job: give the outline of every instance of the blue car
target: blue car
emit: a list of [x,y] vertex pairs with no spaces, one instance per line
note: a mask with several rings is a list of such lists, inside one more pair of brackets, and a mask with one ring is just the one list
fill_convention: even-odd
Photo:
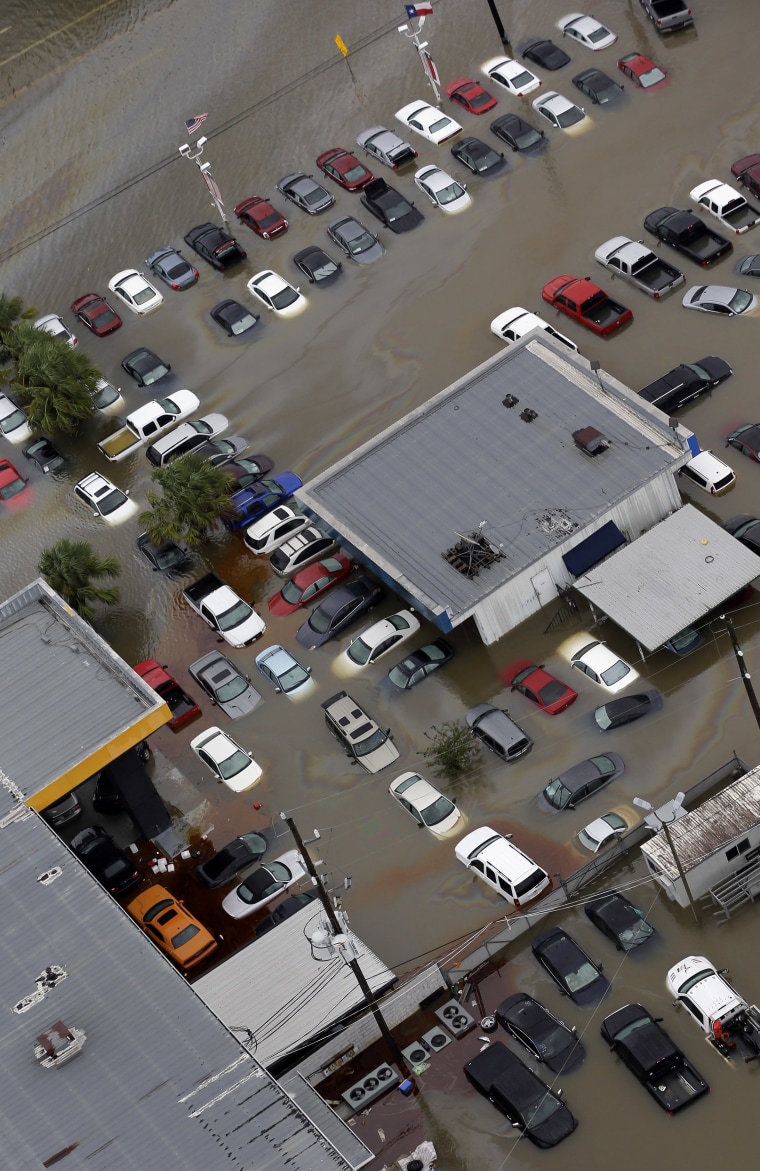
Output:
[[302,485],[302,479],[292,472],[282,472],[275,476],[263,479],[245,489],[235,492],[230,498],[230,502],[235,512],[224,522],[232,532],[240,532],[290,498]]

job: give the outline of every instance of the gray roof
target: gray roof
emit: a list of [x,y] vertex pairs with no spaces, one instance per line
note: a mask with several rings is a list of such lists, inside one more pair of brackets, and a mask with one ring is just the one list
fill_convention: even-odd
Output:
[[687,626],[694,624],[760,575],[760,558],[717,524],[691,505],[686,505],[631,543],[624,547],[574,582],[574,587],[630,634],[647,650],[654,650]]
[[[0,605],[0,675],[14,684],[5,688],[0,709],[0,766],[27,797],[41,791],[45,786],[152,714],[156,716],[150,730],[161,725],[170,715],[162,699],[136,675],[94,630],[71,610],[42,580],[36,581]],[[144,731],[124,741],[121,752],[148,733]],[[81,780],[95,770],[84,771]]]
[[[3,991],[0,1038],[0,1122],[5,1166],[16,1171],[35,1171],[55,1163],[70,1171],[134,1171],[135,1167],[198,1168],[214,1171],[235,1167],[243,1171],[347,1171],[347,1166],[254,1058],[197,997],[194,990],[36,814],[13,801],[8,790],[0,784],[0,828],[4,857],[0,873],[0,987]],[[35,1039],[59,1020],[86,1035],[82,1052],[60,1068],[43,1068],[34,1058]],[[67,975],[25,1012],[12,1011],[23,998],[35,994],[46,969],[57,964]]]
[[[504,350],[306,484],[298,499],[434,614],[445,609],[454,620],[555,547],[559,541],[603,518],[614,505],[683,459],[683,449],[659,412],[647,411],[635,396],[607,377],[603,388],[583,358],[537,332]],[[504,557],[470,580],[452,568],[442,556],[460,537],[479,530],[490,544],[501,547]],[[592,426],[610,441],[610,449],[592,459],[576,447],[571,433]],[[520,415],[527,407],[538,413],[533,422],[524,422]],[[509,410],[502,402],[508,393],[520,401]]]
[[[760,765],[669,826],[670,835],[683,868],[687,872],[760,822]],[[656,862],[660,869],[673,881],[679,880],[678,868],[664,832],[659,832],[656,836],[643,843],[640,850]]]
[[[262,1064],[270,1066],[297,1050],[363,1002],[363,995],[352,971],[340,957],[322,960],[313,958],[309,937],[319,926],[324,914],[319,903],[311,903],[195,981],[194,989],[221,1020],[249,1028],[256,1038],[255,1055]],[[378,993],[392,984],[397,977],[355,935],[350,934],[358,952],[359,964],[373,992]]]

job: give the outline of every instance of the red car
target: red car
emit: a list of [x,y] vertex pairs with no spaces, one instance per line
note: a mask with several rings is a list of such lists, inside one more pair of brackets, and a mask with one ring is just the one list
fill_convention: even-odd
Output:
[[542,288],[542,298],[554,307],[601,336],[606,336],[633,319],[633,313],[629,308],[611,298],[598,286],[587,278],[580,278],[567,274],[561,274],[550,281]]
[[323,173],[349,192],[354,192],[364,189],[374,178],[372,172],[351,153],[340,148],[332,148],[316,158],[316,164]]
[[271,613],[280,616],[291,614],[301,607],[308,605],[349,574],[354,566],[351,560],[342,553],[306,567],[301,570],[285,583],[281,590],[269,600],[268,606]]
[[22,476],[11,462],[6,459],[0,459],[0,501],[5,503],[21,493],[28,486],[28,480]]
[[538,666],[525,659],[520,659],[505,667],[500,673],[500,677],[513,691],[517,690],[548,714],[557,715],[568,707],[577,699],[577,692],[549,673],[542,666]]
[[270,239],[287,231],[289,224],[286,218],[268,201],[259,197],[251,197],[238,204],[234,209],[235,214],[241,222],[253,230],[256,234],[265,239]]
[[101,337],[108,335],[122,326],[122,320],[105,299],[94,293],[87,293],[73,302],[70,307],[72,313],[88,327],[96,336]]
[[168,722],[168,727],[175,732],[202,714],[200,706],[192,699],[160,663],[154,659],[148,659],[135,665],[134,670],[164,701],[170,709],[171,718]]
[[636,86],[646,89],[653,89],[660,88],[667,83],[667,73],[644,55],[637,53],[630,53],[618,60],[618,67]]
[[760,154],[752,154],[736,161],[731,167],[731,172],[739,181],[746,188],[756,197],[760,198]]
[[478,83],[466,78],[460,78],[446,85],[444,91],[448,97],[469,112],[478,115],[486,113],[495,107],[497,103],[496,99]]

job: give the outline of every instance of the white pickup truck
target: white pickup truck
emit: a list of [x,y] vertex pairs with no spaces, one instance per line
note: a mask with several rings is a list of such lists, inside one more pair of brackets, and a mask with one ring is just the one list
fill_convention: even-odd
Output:
[[684,274],[677,268],[659,257],[640,241],[636,242],[624,236],[618,236],[610,239],[598,247],[594,253],[597,261],[616,275],[636,286],[655,299],[659,299],[685,281]]
[[153,439],[191,413],[200,405],[198,397],[190,390],[181,389],[160,400],[152,400],[127,416],[125,425],[98,443],[99,450],[110,462],[119,462],[137,450],[143,443]]
[[668,970],[666,981],[668,991],[675,996],[675,1006],[682,1005],[703,1031],[706,1040],[713,1044],[724,1057],[729,1058],[739,1053],[747,1060],[754,1060],[760,1057],[760,1009],[747,1003],[724,978],[727,969],[718,969],[704,956],[688,956]]
[[182,591],[184,598],[212,629],[218,632],[222,638],[232,646],[239,648],[249,645],[265,632],[267,626],[253,608],[236,594],[216,573],[210,572]]

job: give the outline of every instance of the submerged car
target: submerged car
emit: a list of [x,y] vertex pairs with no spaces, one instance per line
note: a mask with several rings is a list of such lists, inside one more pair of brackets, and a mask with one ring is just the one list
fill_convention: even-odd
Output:
[[460,139],[451,149],[451,154],[474,174],[484,176],[495,174],[501,172],[505,166],[504,156],[479,139],[471,136]]
[[595,104],[604,105],[614,102],[623,96],[624,90],[622,86],[600,70],[593,68],[589,68],[572,77],[572,84],[577,88]]
[[431,165],[423,168],[417,172],[414,179],[415,183],[434,205],[444,212],[451,214],[462,210],[471,204],[471,199],[465,187],[440,168]]
[[592,853],[596,853],[601,849],[620,837],[629,827],[625,819],[615,812],[611,811],[589,823],[577,833],[577,838],[581,845]]
[[569,1136],[577,1128],[577,1120],[565,1104],[559,1091],[551,1089],[511,1051],[498,1041],[487,1045],[463,1067],[465,1076],[509,1121],[514,1128],[540,1149],[552,1148]]
[[367,210],[395,233],[401,233],[414,229],[425,219],[421,212],[398,191],[387,183],[383,178],[377,178],[370,183],[361,191],[360,200]]
[[234,299],[225,299],[214,306],[210,311],[211,318],[224,329],[229,337],[238,336],[249,331],[257,324],[260,319],[259,315],[253,313]]
[[193,562],[193,557],[188,548],[181,546],[175,542],[167,541],[157,545],[150,540],[147,533],[142,533],[137,539],[136,544],[139,551],[155,572],[160,572],[172,577],[183,573],[190,568]]
[[257,654],[255,662],[258,669],[276,691],[291,696],[301,691],[311,683],[311,668],[303,666],[286,648],[276,644]]
[[554,71],[565,66],[571,59],[567,53],[548,39],[537,38],[525,44],[522,53],[522,57],[549,71]]
[[201,716],[201,708],[169,672],[166,666],[153,659],[146,659],[134,666],[134,671],[164,700],[172,715],[166,726],[173,731],[177,731],[192,721]]
[[359,264],[366,264],[371,263],[384,255],[385,249],[374,234],[369,231],[360,221],[350,216],[345,216],[329,225],[327,229],[328,234],[334,242],[350,259]]
[[454,852],[457,859],[503,898],[518,908],[533,900],[550,887],[551,883],[547,872],[522,851],[507,837],[485,825],[468,833],[456,844]]
[[95,293],[87,293],[75,300],[70,307],[72,313],[98,337],[106,336],[122,326],[122,320],[103,297]]
[[353,621],[380,601],[384,593],[383,588],[367,577],[361,577],[352,582],[345,583],[330,591],[329,595],[314,609],[306,622],[297,629],[296,638],[301,645],[313,650],[322,645],[341,631]]
[[56,314],[47,314],[35,320],[33,324],[35,328],[47,333],[68,345],[69,347],[74,348],[78,345],[78,340],[68,328],[65,324],[60,316]]
[[395,170],[407,169],[417,157],[417,153],[410,144],[406,142],[393,132],[382,126],[373,126],[357,135],[357,143],[372,158]]
[[607,48],[616,42],[618,36],[613,33],[592,16],[577,13],[573,13],[564,17],[558,22],[558,26],[565,35],[588,48],[597,51]]
[[198,280],[200,275],[197,269],[183,258],[179,251],[167,246],[156,250],[144,261],[147,267],[174,290],[182,290],[195,284]]
[[641,53],[632,52],[620,58],[618,62],[618,68],[637,86],[644,89],[658,89],[667,83],[667,72]]
[[188,669],[190,674],[203,689],[210,698],[212,703],[217,706],[232,719],[244,716],[255,710],[261,701],[261,696],[251,684],[250,677],[244,674],[221,652],[213,650],[190,664]]
[[102,827],[94,825],[79,832],[71,841],[71,847],[74,852],[84,863],[87,868],[112,895],[119,897],[135,887],[141,880],[141,874],[132,861],[116,844],[111,836]]
[[523,992],[518,992],[501,1001],[494,1014],[497,1022],[537,1060],[546,1064],[548,1068],[557,1073],[569,1072],[583,1061],[586,1053],[583,1044],[577,1037],[575,1028],[569,1028],[533,997]]
[[271,239],[287,231],[289,226],[287,219],[266,199],[259,197],[251,197],[244,200],[234,207],[234,212],[239,220],[263,239]]
[[281,590],[269,599],[268,607],[271,613],[282,616],[292,613],[314,601],[351,572],[354,566],[347,556],[340,554],[325,558],[300,570],[284,584]]
[[454,654],[453,649],[443,638],[439,638],[413,652],[390,669],[388,673],[388,678],[393,685],[402,690],[408,690],[426,678],[432,673],[450,661]]
[[146,315],[163,305],[163,297],[153,285],[138,271],[134,269],[127,269],[116,274],[109,282],[109,290],[113,293],[133,312],[138,315]]
[[571,658],[571,666],[578,669],[594,682],[614,693],[631,684],[638,678],[638,673],[628,664],[608,648],[605,642],[596,640],[587,644],[574,653]]
[[260,866],[229,894],[225,898],[222,903],[222,909],[234,919],[240,919],[248,916],[269,903],[281,892],[288,889],[307,875],[298,849],[285,851],[279,858]]
[[234,739],[217,727],[210,727],[193,739],[190,746],[200,759],[218,779],[234,792],[242,792],[256,784],[261,778],[263,771],[248,751],[243,749]]
[[522,694],[547,714],[554,715],[561,713],[577,699],[577,692],[547,671],[543,666],[538,666],[525,659],[520,659],[503,668],[499,674],[504,683]]
[[32,433],[27,416],[14,400],[4,394],[0,393],[0,433],[12,443],[18,443],[31,438]]
[[436,836],[446,836],[458,823],[462,816],[455,803],[415,772],[405,772],[391,782],[388,791],[413,818],[420,827],[424,827]]
[[[748,548],[760,556],[760,518],[745,514],[741,514],[728,519],[723,523],[722,527]],[[753,443],[757,445],[750,456],[760,462],[760,427],[757,427],[757,436],[753,438]]]
[[567,808],[573,809],[580,803],[623,774],[625,767],[622,758],[613,752],[592,757],[568,769],[549,782],[542,792],[542,804],[552,810],[557,811]]
[[309,215],[316,215],[322,213],[335,203],[335,197],[309,175],[301,172],[287,175],[277,183],[277,188],[284,196]]
[[28,480],[20,474],[13,464],[8,459],[0,459],[0,502],[4,503],[17,496],[27,488]]
[[504,142],[515,152],[533,152],[546,146],[546,137],[543,131],[537,129],[519,115],[513,114],[507,114],[499,117],[490,124],[490,131]]
[[628,952],[644,944],[655,935],[655,930],[647,921],[642,911],[616,890],[606,890],[594,896],[584,904],[585,913],[592,923],[613,942],[618,950]]
[[554,927],[540,934],[531,945],[532,953],[563,993],[567,995],[578,1005],[587,1005],[602,998],[609,991],[610,984],[604,975],[602,965],[595,963],[568,933],[561,928]]
[[539,78],[523,65],[508,57],[503,56],[487,60],[482,67],[482,71],[493,81],[508,91],[511,95],[519,97],[524,96],[532,92],[542,84]]
[[334,181],[345,190],[351,192],[359,191],[375,178],[371,171],[358,160],[355,155],[340,148],[332,148],[318,156],[316,164],[323,173]]
[[271,270],[263,270],[252,277],[247,283],[248,291],[255,297],[267,308],[279,316],[290,316],[301,312],[308,304],[307,300],[300,292],[299,288],[293,286],[286,280],[278,274]]
[[531,103],[534,110],[545,118],[555,127],[565,131],[582,122],[587,118],[584,110],[555,91],[549,91]]
[[345,655],[350,664],[359,669],[377,661],[390,651],[412,637],[421,626],[418,620],[410,610],[402,610],[378,621],[353,639],[345,651]]
[[151,385],[161,380],[168,375],[171,370],[171,366],[163,361],[152,350],[142,347],[129,353],[121,362],[123,369],[142,387]]
[[37,436],[26,446],[22,450],[25,457],[44,474],[54,473],[62,467],[67,459],[54,445],[47,436]]
[[390,729],[383,729],[376,722],[346,691],[340,691],[321,704],[328,729],[343,746],[347,756],[373,774],[382,770],[398,759],[399,753],[392,741]]
[[105,477],[97,473],[89,473],[74,486],[74,493],[84,504],[92,509],[94,515],[99,517],[111,524],[119,524],[137,510],[137,506],[129,497],[129,492],[123,492]]
[[417,101],[406,105],[396,112],[396,118],[406,126],[412,129],[433,144],[439,145],[461,132],[462,126],[454,120],[443,114],[440,110],[426,102]]
[[546,322],[537,314],[527,311],[518,305],[507,310],[493,319],[490,326],[492,333],[508,344],[519,340],[534,329],[540,329],[577,353],[578,347],[568,338]]
[[246,258],[247,254],[235,238],[224,227],[208,222],[193,227],[184,237],[185,243],[217,270],[222,271]]
[[478,704],[466,712],[466,722],[472,733],[493,752],[508,763],[512,762],[529,751],[533,745],[533,741],[509,716],[507,710],[498,708],[491,704]]
[[701,451],[680,468],[678,474],[683,476],[706,492],[712,495],[721,495],[732,488],[736,481],[735,473],[729,465],[715,456],[710,450]]
[[322,248],[315,246],[310,246],[298,252],[293,259],[295,264],[311,283],[321,286],[325,286],[334,282],[339,276],[342,269],[342,262],[333,260]]
[[339,544],[332,535],[325,532],[316,525],[310,525],[301,529],[279,545],[270,556],[270,564],[276,575],[285,577],[296,573],[337,550]]
[[740,315],[753,309],[757,302],[756,297],[748,291],[729,286],[708,285],[691,287],[682,298],[682,304],[689,309],[730,317]]
[[496,99],[478,83],[468,78],[459,78],[449,83],[443,88],[447,97],[470,113],[478,115],[485,113],[497,105]]
[[659,710],[662,706],[662,698],[659,692],[655,690],[621,697],[605,704],[595,710],[594,715],[595,721],[600,730],[605,731],[619,727],[643,717],[653,711]]
[[266,852],[267,839],[258,833],[252,832],[235,838],[211,857],[196,867],[196,874],[203,885],[213,889],[226,883],[247,866],[260,860]]
[[641,397],[667,414],[685,405],[729,378],[733,372],[731,366],[719,357],[708,355],[693,363],[687,363],[677,366],[660,378],[644,387],[639,393]]

